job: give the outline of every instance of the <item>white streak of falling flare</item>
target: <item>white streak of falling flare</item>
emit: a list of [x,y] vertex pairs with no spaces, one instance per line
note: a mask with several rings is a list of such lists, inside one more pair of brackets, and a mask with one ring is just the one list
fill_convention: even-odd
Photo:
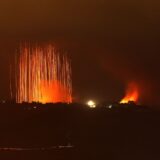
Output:
[[72,102],[72,91],[71,66],[70,61],[66,55],[61,55],[57,52],[52,44],[48,44],[44,46],[36,45],[34,47],[27,44],[25,44],[20,47],[20,56],[16,61],[17,72],[15,73],[16,85],[16,99],[17,103],[27,102],[32,103],[32,102],[51,103],[61,102],[70,103]]

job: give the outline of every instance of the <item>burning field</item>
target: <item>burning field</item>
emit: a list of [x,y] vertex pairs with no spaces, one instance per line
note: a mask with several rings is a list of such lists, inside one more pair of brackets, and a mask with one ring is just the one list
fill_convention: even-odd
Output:
[[137,103],[139,98],[139,89],[136,83],[134,82],[132,82],[127,85],[126,94],[122,100],[119,102],[123,104],[125,103],[132,102],[130,101]]

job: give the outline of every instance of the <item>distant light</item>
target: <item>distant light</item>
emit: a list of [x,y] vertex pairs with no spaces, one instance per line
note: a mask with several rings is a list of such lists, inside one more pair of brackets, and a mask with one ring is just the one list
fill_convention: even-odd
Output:
[[5,99],[4,101],[3,99],[2,103],[6,103]]
[[95,108],[96,107],[96,103],[93,101],[91,100],[87,102],[87,105],[91,108]]
[[111,109],[112,107],[112,105],[109,105],[108,108]]

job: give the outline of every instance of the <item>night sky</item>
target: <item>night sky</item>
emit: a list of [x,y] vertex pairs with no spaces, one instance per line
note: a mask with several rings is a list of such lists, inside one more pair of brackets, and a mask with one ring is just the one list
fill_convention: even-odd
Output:
[[140,89],[140,97],[139,102],[143,104],[160,104],[160,54],[160,11],[160,1],[156,0],[83,0],[0,0],[0,73],[1,77],[0,82],[0,99],[9,99],[9,62],[13,59],[17,46],[20,41],[38,41],[42,42],[53,41],[55,45],[70,54],[72,60],[73,74],[73,97],[75,101],[84,102],[89,99],[94,99],[98,102],[105,101],[119,101],[124,95],[127,84],[133,81],[137,84]]

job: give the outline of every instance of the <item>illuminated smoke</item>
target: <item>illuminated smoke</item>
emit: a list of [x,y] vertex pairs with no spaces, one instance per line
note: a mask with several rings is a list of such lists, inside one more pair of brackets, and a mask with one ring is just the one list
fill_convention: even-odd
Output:
[[139,90],[137,85],[135,84],[137,83],[132,83],[134,82],[128,84],[125,97],[119,102],[122,103],[127,103],[131,101],[136,102],[138,101],[139,95]]
[[15,78],[16,84],[16,102],[19,103],[25,102],[32,103],[30,102],[52,103],[60,102],[71,103],[72,101],[72,86],[71,69],[71,65],[69,60],[68,57],[57,52],[52,44],[42,45],[38,45],[32,46],[28,44],[25,44],[20,47],[20,55],[16,57],[16,65],[17,70],[15,75],[16,79]]

